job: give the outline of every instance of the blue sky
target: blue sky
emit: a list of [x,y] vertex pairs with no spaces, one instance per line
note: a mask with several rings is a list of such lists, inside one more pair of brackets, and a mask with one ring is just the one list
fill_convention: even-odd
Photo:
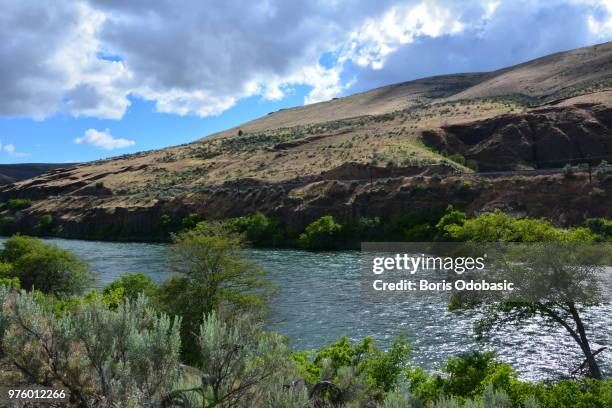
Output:
[[256,2],[239,0],[202,2],[198,1],[78,1],[30,2],[4,0],[0,26],[0,162],[77,162],[185,143],[283,108],[316,102],[396,82],[445,73],[492,70],[555,52],[603,42],[612,39],[612,0],[443,0],[367,1],[357,0],[311,1],[271,0]]

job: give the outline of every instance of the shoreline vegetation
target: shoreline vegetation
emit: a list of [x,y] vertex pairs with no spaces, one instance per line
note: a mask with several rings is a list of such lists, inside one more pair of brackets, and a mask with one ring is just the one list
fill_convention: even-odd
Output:
[[[261,214],[218,222],[190,220],[182,231],[173,234],[168,263],[174,275],[159,285],[144,274],[126,274],[99,291],[88,291],[93,277],[87,265],[71,253],[29,236],[15,235],[5,242],[0,258],[0,383],[15,386],[29,384],[68,388],[72,407],[144,406],[149,407],[274,407],[491,408],[604,408],[612,406],[612,378],[599,370],[595,350],[585,350],[592,335],[580,318],[583,308],[603,302],[594,292],[581,292],[580,298],[540,299],[532,304],[497,303],[474,330],[474,334],[514,319],[518,324],[533,316],[549,317],[549,324],[568,325],[568,336],[578,336],[577,342],[586,354],[585,365],[569,378],[537,382],[521,381],[517,372],[490,352],[471,352],[450,357],[436,374],[411,364],[412,346],[400,333],[387,350],[381,349],[372,337],[354,341],[344,337],[317,350],[292,350],[283,336],[263,329],[267,307],[277,290],[266,277],[266,272],[242,259],[240,250],[245,246],[279,246],[288,242],[308,250],[342,249],[355,241],[388,239],[420,241],[522,242],[611,242],[612,221],[600,219],[588,220],[584,225],[563,230],[542,219],[516,218],[498,211],[468,218],[465,213],[450,207],[425,213],[409,214],[392,224],[371,218],[354,225],[341,225],[328,215],[316,220],[299,233],[285,230],[281,224]],[[449,310],[479,306],[452,303]],[[559,312],[567,305],[573,313],[567,317]],[[539,271],[549,266],[538,263]]]
[[[161,235],[151,241],[132,241],[170,243],[174,234],[209,224],[223,224],[244,236],[246,245],[258,248],[287,248],[317,251],[324,250],[343,250],[360,249],[360,242],[448,242],[478,241],[489,242],[527,242],[550,241],[612,242],[612,220],[604,218],[586,218],[579,224],[566,228],[558,227],[545,218],[520,217],[499,210],[481,213],[470,218],[465,212],[448,205],[407,212],[393,219],[379,216],[371,217],[362,217],[355,223],[342,223],[329,214],[315,219],[301,228],[290,226],[278,218],[269,216],[259,212],[249,215],[219,220],[203,220],[195,213],[188,214],[179,220],[173,220],[168,214],[161,214],[156,222]],[[17,234],[42,237],[62,237],[54,226],[53,218],[49,215],[41,216],[34,228],[27,231],[13,228],[14,217],[6,215],[0,217],[0,236],[11,236]],[[33,203],[27,199],[11,199],[0,203],[0,212],[7,210],[13,214],[30,207]],[[121,237],[100,235],[78,239],[98,241],[123,242]]]

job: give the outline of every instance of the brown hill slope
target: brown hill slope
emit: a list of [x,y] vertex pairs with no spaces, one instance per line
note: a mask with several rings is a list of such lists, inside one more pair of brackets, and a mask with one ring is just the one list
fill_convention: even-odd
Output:
[[[522,191],[554,182],[541,179],[557,175],[530,177],[518,174],[519,183],[478,183],[477,196],[467,201],[460,188],[449,194],[425,196],[414,202],[399,202],[402,191],[430,183],[432,178],[465,178],[474,168],[480,171],[538,169],[590,161],[595,165],[603,159],[612,160],[612,42],[549,56],[491,73],[460,74],[421,79],[329,101],[281,111],[185,145],[82,164],[16,183],[0,189],[0,200],[24,196],[38,201],[29,209],[15,216],[15,224],[33,227],[42,213],[52,215],[59,234],[81,237],[106,236],[98,230],[109,221],[116,237],[152,237],[161,214],[171,215],[173,222],[194,211],[207,218],[234,216],[261,209],[300,225],[323,213],[333,213],[347,221],[366,213],[394,214],[404,210],[451,203],[475,211],[497,207],[548,216],[562,222],[573,222],[586,215],[612,215],[609,195],[587,205],[579,199],[582,212],[576,213],[577,200],[566,200],[551,214],[542,214]],[[610,192],[609,184],[582,186],[586,179],[581,178],[556,189],[570,193],[592,188]],[[390,201],[364,209],[365,197],[380,189]],[[501,186],[514,186],[514,196]]]
[[32,163],[25,163],[23,164],[0,164],[0,185],[4,185],[31,178],[36,177],[51,170],[70,167],[72,165],[62,164]]

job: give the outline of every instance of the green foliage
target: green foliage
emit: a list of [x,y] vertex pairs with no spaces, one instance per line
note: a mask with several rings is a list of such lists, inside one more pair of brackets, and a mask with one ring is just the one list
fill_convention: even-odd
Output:
[[608,220],[603,218],[590,218],[585,221],[585,225],[587,228],[598,236],[597,240],[604,242],[612,242],[612,220]]
[[443,381],[442,389],[444,394],[448,395],[469,397],[474,396],[483,392],[486,386],[491,385],[496,389],[508,389],[511,381],[517,377],[516,373],[512,369],[508,364],[498,362],[494,359],[495,355],[493,352],[473,352],[450,358],[443,370],[448,375]]
[[589,379],[585,379],[580,381],[563,380],[550,385],[546,385],[541,383],[519,382],[514,382],[510,392],[516,402],[525,402],[531,399],[535,400],[538,408],[606,408],[612,406],[612,379],[599,381]]
[[258,212],[253,215],[228,220],[228,222],[236,228],[239,232],[244,233],[248,243],[257,247],[276,247],[286,245],[286,235],[284,227],[277,219],[270,218]]
[[6,202],[2,203],[0,203],[0,211],[5,210],[15,211],[19,211],[30,207],[32,204],[31,200],[27,199],[15,198],[14,199],[10,199]]
[[48,233],[52,231],[52,229],[53,219],[51,215],[47,214],[46,214],[44,215],[43,215],[38,218],[38,222],[35,226],[34,229],[36,232],[36,234],[40,235]]
[[[433,403],[447,397],[459,397],[459,402],[470,398],[476,398],[487,393],[488,388],[490,394],[495,390],[502,390],[508,392],[516,381],[517,374],[508,364],[495,361],[495,354],[491,352],[470,352],[449,359],[447,363],[442,369],[442,375],[429,374],[420,368],[411,368],[406,371],[407,382],[410,393],[425,403]],[[496,398],[492,394],[491,398]]]
[[298,243],[302,248],[311,250],[332,249],[336,248],[338,244],[337,239],[340,236],[342,228],[341,224],[337,223],[333,217],[329,215],[326,215],[314,221],[306,227],[305,231],[301,234],[300,234]]
[[154,297],[157,292],[157,285],[151,278],[141,273],[129,273],[122,276],[105,287],[102,292],[103,296],[103,301],[107,306],[115,308],[122,304],[126,299],[132,301],[137,299],[140,294],[143,294],[150,298]]
[[340,242],[338,243],[344,247],[355,248],[359,246],[360,242],[370,242],[383,241],[385,238],[385,234],[384,225],[380,217],[374,217],[370,218],[366,217],[361,217],[356,224],[346,224],[342,225],[342,230],[339,238]]
[[4,249],[0,254],[2,260],[12,265],[11,271],[7,278],[18,278],[22,287],[28,289],[36,289],[46,293],[51,293],[61,296],[67,296],[80,293],[90,285],[92,277],[87,264],[80,260],[72,253],[44,243],[36,238],[21,236],[13,236],[5,242]]
[[465,165],[466,164],[466,160],[464,156],[458,153],[455,153],[448,156],[447,155],[448,159],[449,159],[461,165]]
[[191,213],[183,217],[181,221],[181,225],[182,229],[194,229],[199,221],[199,218],[197,213]]
[[271,283],[265,279],[265,272],[256,266],[242,260],[241,250],[243,246],[242,237],[223,224],[212,224],[200,223],[197,228],[174,235],[171,249],[170,266],[176,275],[161,284],[157,298],[162,309],[171,315],[177,315],[183,318],[182,338],[183,342],[182,356],[189,362],[196,362],[197,354],[197,342],[193,334],[197,333],[203,317],[216,310],[223,308],[231,314],[247,311],[261,312],[271,294]]
[[5,235],[9,235],[12,231],[13,225],[15,221],[14,217],[8,216],[4,215],[6,216],[0,216],[0,234]]
[[[472,352],[449,358],[439,374],[430,374],[418,367],[408,367],[409,347],[404,339],[398,337],[386,352],[377,347],[371,337],[355,343],[343,338],[316,351],[290,354],[282,336],[264,331],[260,321],[247,313],[223,319],[214,311],[205,317],[198,328],[195,368],[179,369],[180,323],[153,309],[144,295],[110,310],[94,290],[85,296],[59,300],[39,292],[19,292],[0,285],[0,356],[7,365],[19,371],[28,384],[68,387],[77,405],[110,408],[114,406],[187,407],[233,407],[308,408],[319,406],[414,408],[608,408],[612,400],[612,380],[564,380],[552,384],[521,381],[509,365],[496,360],[491,352]],[[123,290],[126,285],[116,285],[115,289]],[[319,388],[331,383],[331,388]]]
[[449,205],[439,220],[435,227],[438,233],[438,238],[441,239],[446,240],[451,238],[447,230],[447,227],[454,225],[459,227],[463,227],[467,218],[465,212],[454,209],[454,206]]
[[350,387],[355,394],[355,388],[360,388],[367,398],[380,400],[382,395],[394,388],[408,361],[411,349],[407,341],[402,337],[396,338],[388,351],[384,351],[376,346],[373,339],[368,337],[357,343],[353,343],[348,338],[344,337],[338,341],[313,352],[294,353],[292,357],[309,384],[313,384],[323,380],[329,380],[341,384],[343,380],[348,381],[350,386],[341,387],[346,395]]
[[169,398],[175,402],[190,394],[197,393],[201,399],[200,407],[223,407],[258,406],[258,387],[274,374],[283,371],[287,363],[287,349],[279,335],[262,331],[260,325],[247,316],[240,316],[230,322],[225,321],[212,311],[202,322],[197,340],[198,346],[198,365],[201,371],[199,385],[185,390],[175,390]]
[[157,222],[157,226],[162,232],[166,232],[170,231],[172,224],[172,219],[169,214],[162,213],[158,218]]
[[486,213],[470,219],[464,220],[460,223],[447,223],[440,226],[445,236],[455,241],[470,242],[595,242],[598,237],[586,228],[577,228],[566,230],[556,228],[548,221],[544,219],[517,218],[497,210],[492,213]]
[[[604,219],[589,219],[586,226],[567,229],[556,228],[546,219],[516,218],[498,210],[492,213],[487,213],[468,219],[465,213],[450,205],[445,208],[441,207],[412,211],[403,214],[392,220],[378,217],[362,217],[355,223],[340,223],[329,214],[313,221],[301,233],[283,224],[279,220],[257,213],[253,215],[228,219],[220,223],[227,229],[244,235],[248,244],[257,247],[284,247],[297,245],[301,248],[311,250],[333,250],[358,248],[361,242],[403,241],[412,242],[456,241],[495,242],[539,242],[543,241],[580,242],[593,242],[611,240],[610,231],[612,222]],[[208,225],[204,221],[197,225]]]
[[58,317],[44,309],[33,294],[22,292],[13,296],[3,296],[0,288],[0,298],[4,297],[1,317],[6,328],[2,345],[9,362],[21,372],[30,384],[66,387],[79,406],[113,407],[118,406],[160,406],[163,399],[170,391],[178,377],[179,329],[180,321],[171,319],[154,311],[143,296],[134,302],[126,302],[113,312],[97,301],[86,303],[81,307]]
[[12,264],[8,262],[0,261],[0,278],[11,278],[14,274],[13,269],[14,271],[14,269]]
[[15,235],[4,242],[4,247],[0,255],[0,257],[4,262],[13,263],[17,262],[20,258],[29,253],[44,249],[45,245],[44,242],[36,238],[20,235]]
[[437,239],[438,235],[438,231],[436,225],[446,212],[445,208],[437,207],[431,209],[408,212],[400,216],[392,223],[387,228],[387,237],[395,241],[422,242],[433,241]]
[[[10,319],[7,313],[3,309],[5,304],[9,301],[9,297],[11,294],[12,289],[10,285],[7,285],[0,283],[0,358],[3,357],[4,353],[3,339],[6,331],[10,323]],[[2,282],[2,278],[0,278],[0,282]]]
[[475,326],[476,334],[481,336],[503,325],[513,322],[522,322],[537,316],[545,324],[565,329],[566,334],[575,341],[577,347],[582,351],[587,362],[585,372],[591,377],[601,379],[602,375],[589,340],[592,333],[588,333],[584,328],[583,318],[587,308],[602,304],[604,300],[602,286],[600,279],[605,269],[603,265],[609,255],[609,247],[601,245],[582,245],[564,242],[560,243],[538,242],[540,243],[517,244],[494,247],[488,246],[491,250],[492,268],[496,272],[496,280],[514,282],[514,290],[510,292],[487,293],[483,291],[470,294],[465,302],[454,300],[453,308],[478,308],[481,315]]

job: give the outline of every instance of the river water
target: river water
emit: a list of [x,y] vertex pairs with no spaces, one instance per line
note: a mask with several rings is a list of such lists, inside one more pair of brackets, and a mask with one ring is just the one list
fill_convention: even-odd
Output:
[[[384,347],[398,334],[404,333],[414,345],[413,362],[430,370],[435,370],[447,360],[448,356],[471,350],[495,350],[501,360],[508,362],[526,379],[551,379],[565,376],[582,361],[582,356],[577,346],[561,327],[545,327],[537,320],[505,328],[486,341],[477,341],[473,333],[473,325],[478,316],[476,311],[458,313],[448,311],[446,300],[438,297],[414,298],[392,302],[377,302],[362,296],[359,282],[363,257],[356,251],[314,253],[296,250],[248,249],[245,254],[249,259],[264,268],[280,290],[271,306],[268,327],[287,336],[295,349],[310,349],[319,347],[345,335],[354,340],[373,335]],[[163,244],[117,243],[54,239],[49,238],[48,242],[73,252],[80,258],[89,263],[97,278],[96,286],[101,287],[125,273],[140,272],[160,281],[169,276],[167,265],[167,246]],[[612,310],[609,304],[590,309],[586,315],[593,348],[608,347],[600,359],[605,374],[612,375]]]

